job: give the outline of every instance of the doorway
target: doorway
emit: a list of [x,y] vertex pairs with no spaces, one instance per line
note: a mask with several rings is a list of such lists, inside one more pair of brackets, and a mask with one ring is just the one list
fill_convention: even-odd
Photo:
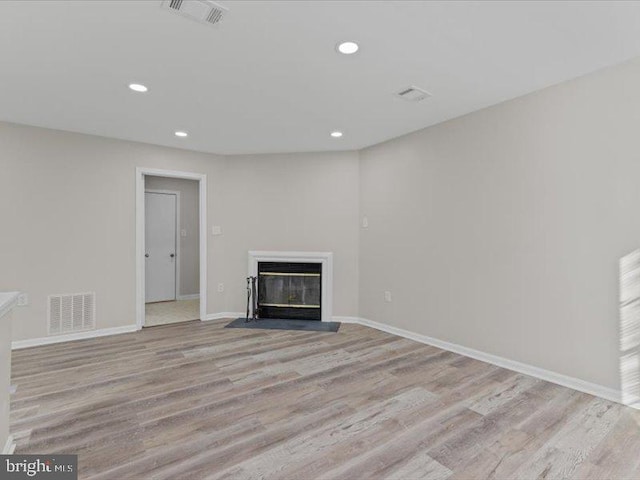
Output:
[[206,177],[200,174],[139,168],[136,172],[136,207],[137,307],[136,311],[138,328],[155,326],[186,321],[205,319],[206,304]]

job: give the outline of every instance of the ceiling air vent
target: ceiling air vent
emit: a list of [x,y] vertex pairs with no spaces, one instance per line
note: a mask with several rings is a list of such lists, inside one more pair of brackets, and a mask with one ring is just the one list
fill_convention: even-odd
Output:
[[427,98],[431,96],[431,93],[427,92],[427,91],[414,86],[410,86],[396,93],[396,96],[405,100],[413,102],[418,102]]
[[228,12],[227,8],[212,1],[206,0],[165,0],[161,5],[165,8],[202,23],[214,25],[218,24]]

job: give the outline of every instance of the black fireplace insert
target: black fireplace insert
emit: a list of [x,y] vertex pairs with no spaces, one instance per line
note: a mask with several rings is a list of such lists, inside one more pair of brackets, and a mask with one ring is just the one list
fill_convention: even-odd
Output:
[[258,262],[258,314],[260,318],[282,319],[321,320],[321,285],[322,267],[321,263],[291,262]]

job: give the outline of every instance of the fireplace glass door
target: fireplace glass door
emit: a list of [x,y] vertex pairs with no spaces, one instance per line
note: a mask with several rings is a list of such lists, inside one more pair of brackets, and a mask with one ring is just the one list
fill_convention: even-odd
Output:
[[315,263],[267,262],[258,262],[258,313],[260,318],[300,319],[309,320],[321,320],[321,264]]

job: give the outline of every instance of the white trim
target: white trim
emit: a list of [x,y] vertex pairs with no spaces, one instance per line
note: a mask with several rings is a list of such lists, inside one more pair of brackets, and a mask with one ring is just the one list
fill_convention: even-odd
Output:
[[12,434],[10,434],[7,438],[6,442],[2,451],[3,456],[4,455],[9,455],[14,453],[16,447],[16,443],[14,442],[14,438]]
[[241,317],[243,317],[247,314],[244,312],[219,312],[217,313],[209,314],[202,318],[203,321],[208,321],[224,319],[235,319]]
[[175,268],[174,275],[175,279],[174,284],[175,286],[174,299],[178,301],[180,294],[180,281],[181,273],[180,269],[181,265],[181,224],[180,222],[181,192],[176,190],[145,189],[145,193],[151,193],[169,195],[175,195],[176,197],[175,237]]
[[505,358],[434,338],[363,318],[351,317],[333,317],[337,320],[346,323],[355,323],[436,347],[491,364],[556,384],[615,402],[622,403],[622,397],[620,391],[555,372]]
[[196,300],[200,298],[200,294],[188,294],[186,295],[179,295],[177,296],[177,300]]
[[93,330],[38,338],[13,341],[11,345],[12,350],[59,343],[71,341],[87,339],[119,334],[134,332],[138,330],[137,325],[128,325],[124,326]]
[[359,317],[343,316],[334,316],[333,318],[332,316],[332,321],[336,322],[349,323],[355,323],[359,325],[360,321]]
[[331,321],[332,317],[333,277],[333,256],[332,252],[309,252],[287,251],[248,251],[248,276],[257,276],[257,270],[258,262],[294,262],[319,263],[322,265],[321,290],[322,294],[321,303],[321,321]]
[[200,318],[206,318],[207,298],[207,179],[205,174],[140,167],[136,167],[136,280],[136,323],[138,330],[144,326],[145,302],[144,294],[145,290],[144,265],[144,194],[145,188],[144,175],[195,180],[199,181],[199,239],[200,291],[199,295],[200,303]]

